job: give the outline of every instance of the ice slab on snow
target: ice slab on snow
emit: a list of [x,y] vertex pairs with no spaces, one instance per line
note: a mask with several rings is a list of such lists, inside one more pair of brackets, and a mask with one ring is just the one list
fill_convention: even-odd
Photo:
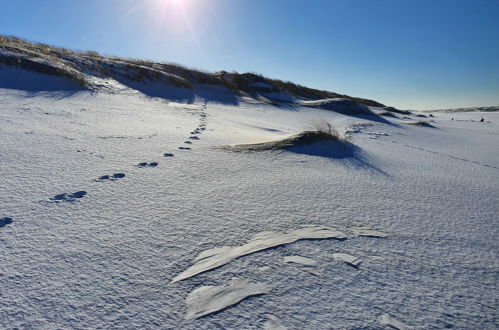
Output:
[[310,258],[299,256],[287,256],[283,258],[283,259],[285,263],[294,263],[303,265],[308,266],[316,266],[318,262]]
[[279,318],[273,315],[268,314],[267,316],[268,320],[265,324],[264,327],[265,330],[285,330],[288,328],[284,326]]
[[187,296],[186,301],[188,309],[186,319],[196,319],[224,309],[240,302],[248,297],[267,293],[268,291],[267,287],[260,283],[255,283],[242,279],[232,279],[227,285],[221,286],[203,286],[195,289]]
[[362,261],[360,258],[348,254],[342,253],[335,253],[331,256],[336,260],[345,262],[348,264],[356,268],[358,268],[358,267]]
[[224,265],[242,256],[274,247],[291,243],[305,239],[326,239],[330,238],[339,239],[346,239],[347,237],[344,233],[332,228],[316,226],[317,227],[307,227],[286,232],[281,233],[269,232],[263,232],[258,234],[252,239],[244,245],[232,247],[228,246],[215,248],[201,252],[194,260],[195,264],[174,278],[171,283],[174,283],[186,279],[201,273]]
[[390,327],[401,330],[406,330],[411,329],[411,327],[395,319],[389,315],[387,314],[382,314],[378,319],[379,323],[382,325],[390,326]]

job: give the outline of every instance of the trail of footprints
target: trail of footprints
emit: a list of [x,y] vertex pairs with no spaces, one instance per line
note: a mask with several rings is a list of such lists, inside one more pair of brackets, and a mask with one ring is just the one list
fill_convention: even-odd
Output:
[[109,181],[114,181],[125,177],[126,175],[123,173],[115,173],[111,175],[104,175],[95,180],[96,181],[100,182]]
[[[492,165],[487,164],[476,161],[469,160],[465,158],[455,157],[457,156],[450,155],[443,153],[425,149],[426,148],[411,145],[407,144],[404,144],[404,146],[410,148],[420,150],[429,153],[437,155],[444,156],[457,160],[474,163],[475,164],[485,167],[499,169],[499,167]],[[396,144],[400,143],[392,140],[384,139],[387,141],[391,142],[395,144]]]
[[[207,123],[207,116],[206,112],[207,106],[207,101],[200,107],[199,122],[197,127],[190,132],[190,136],[184,141],[184,145],[178,147],[178,150],[187,151],[191,150],[194,143],[200,139],[199,135],[203,133],[206,129]],[[81,190],[81,191],[61,193],[49,198],[48,201],[53,203],[68,202],[74,202],[86,196],[88,191]],[[125,178],[127,174],[119,172],[120,173],[116,173],[103,175],[92,181],[99,182],[105,182],[116,181]],[[141,162],[134,166],[136,167],[141,168],[154,168],[160,165],[155,160],[150,162]],[[12,218],[2,218],[0,221],[0,227],[3,227],[13,222]],[[166,158],[174,157],[174,153],[164,153],[162,156]]]
[[[404,144],[404,146],[410,148],[420,150],[429,153],[437,155],[444,156],[457,160],[474,163],[475,164],[485,167],[499,169],[499,167],[492,165],[487,164],[476,161],[469,160],[465,158],[462,158],[447,154],[426,149],[422,147],[415,146],[407,144]],[[370,135],[372,139],[376,139],[380,138],[384,140],[395,144],[399,144],[399,142],[386,138],[389,134],[384,133],[368,132],[362,131],[359,129],[355,129],[347,132],[348,133],[360,133]]]

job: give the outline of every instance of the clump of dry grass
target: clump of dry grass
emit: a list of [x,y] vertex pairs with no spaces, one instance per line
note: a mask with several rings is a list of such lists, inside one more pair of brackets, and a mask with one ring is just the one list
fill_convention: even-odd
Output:
[[337,129],[329,122],[325,120],[321,119],[321,120],[312,121],[310,125],[311,129],[311,131],[316,133],[317,135],[318,136],[322,136],[324,140],[325,139],[330,140],[341,140],[342,138],[339,133]]
[[351,145],[346,139],[342,137],[336,129],[331,123],[324,120],[320,120],[312,123],[310,130],[301,132],[280,140],[251,144],[243,144],[232,146],[223,146],[221,149],[239,152],[248,151],[268,151],[283,150],[300,146],[313,144],[318,142],[325,141],[339,142],[343,145]]
[[389,111],[385,111],[381,113],[378,114],[381,116],[396,118],[399,118],[396,115]]
[[424,121],[417,121],[413,122],[405,122],[405,124],[410,125],[416,126],[431,127],[432,127],[432,128],[436,126],[434,126],[428,122]]

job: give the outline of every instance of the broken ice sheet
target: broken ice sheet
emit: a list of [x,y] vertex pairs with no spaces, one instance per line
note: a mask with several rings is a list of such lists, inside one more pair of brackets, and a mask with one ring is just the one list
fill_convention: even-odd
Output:
[[294,263],[303,265],[308,266],[312,266],[312,267],[317,265],[317,261],[314,260],[310,258],[299,256],[287,256],[283,258],[283,261],[286,263]]
[[330,238],[339,239],[346,239],[347,237],[344,233],[332,228],[319,226],[312,227],[312,226],[281,233],[269,232],[263,232],[258,234],[244,245],[232,247],[228,246],[215,248],[201,252],[194,260],[195,264],[174,278],[171,283],[174,283],[186,279],[201,273],[224,265],[242,256],[274,247],[291,243],[305,239],[326,239]]
[[265,294],[269,291],[266,286],[260,283],[255,283],[242,279],[232,279],[227,285],[217,286],[203,286],[195,289],[187,296],[186,301],[188,309],[186,319],[196,319],[224,309],[234,305],[251,296]]
[[335,260],[340,261],[342,261],[356,268],[358,268],[358,267],[362,261],[360,258],[348,254],[342,253],[335,253],[331,255]]

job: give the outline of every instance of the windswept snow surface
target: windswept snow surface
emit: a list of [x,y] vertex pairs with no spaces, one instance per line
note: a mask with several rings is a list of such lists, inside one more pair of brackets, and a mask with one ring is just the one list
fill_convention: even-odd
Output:
[[348,254],[342,253],[335,253],[331,256],[336,260],[342,261],[356,268],[362,263],[362,259],[359,258]]
[[[102,90],[94,93],[68,88],[33,88],[25,91],[20,83],[0,88],[0,214],[0,230],[0,328],[136,328],[155,329],[264,328],[272,314],[290,329],[357,328],[383,329],[384,314],[410,328],[498,329],[498,273],[499,119],[499,113],[436,113],[432,128],[400,124],[404,119],[388,118],[389,122],[374,121],[307,106],[276,106],[243,97],[234,102],[215,102],[218,97],[191,99],[187,105],[149,96],[110,80]],[[307,239],[258,251],[174,284],[170,281],[193,265],[192,259],[204,251],[225,246],[242,247],[260,232],[289,233],[310,224],[333,228],[347,234],[348,239]],[[312,121],[324,119],[333,122],[359,148],[354,152],[321,153],[320,144],[289,151],[238,153],[221,150],[218,146],[272,141],[307,129]],[[186,319],[192,310],[184,301],[198,287],[225,287],[235,277],[265,286],[269,293],[244,300],[201,318]],[[305,256],[318,262],[311,273],[282,263],[285,256]],[[361,267],[355,271],[330,257],[334,252],[363,257]],[[56,202],[50,199],[64,194],[73,198]],[[32,81],[49,81],[37,74],[32,74]],[[136,166],[142,163],[158,166]]]
[[265,324],[264,327],[265,330],[286,330],[287,328],[282,324],[281,320],[277,317],[269,314],[270,315],[267,315],[268,320]]

